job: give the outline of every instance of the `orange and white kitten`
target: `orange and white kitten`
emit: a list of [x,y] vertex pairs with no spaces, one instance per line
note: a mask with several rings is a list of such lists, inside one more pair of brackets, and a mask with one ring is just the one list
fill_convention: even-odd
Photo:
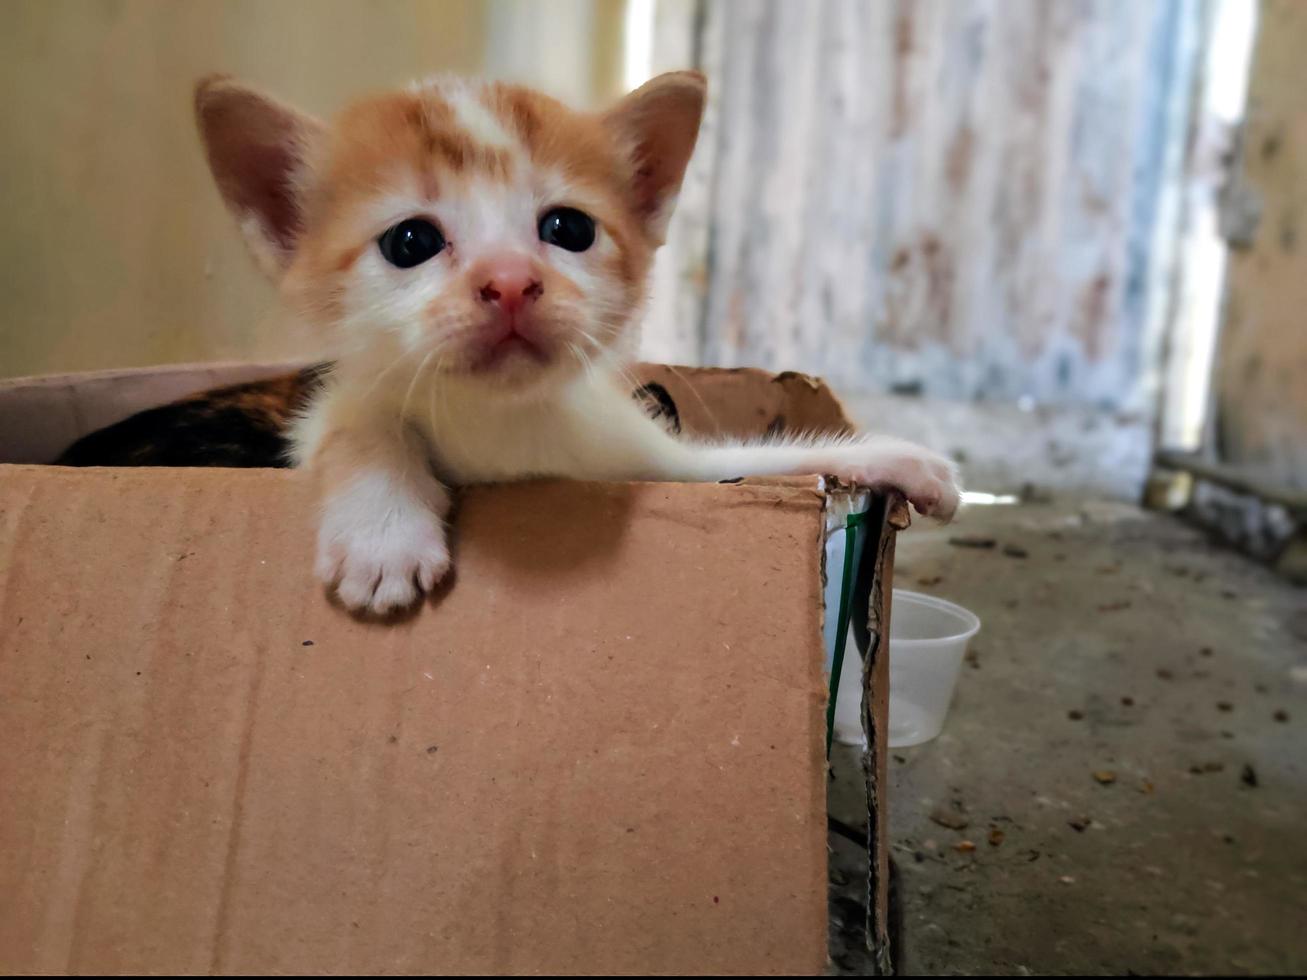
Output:
[[382,613],[409,605],[438,582],[451,566],[445,527],[451,486],[543,476],[598,480],[713,481],[751,475],[828,474],[871,487],[897,487],[924,514],[949,519],[960,501],[955,469],[947,459],[907,442],[880,436],[711,445],[676,439],[645,414],[618,378],[633,354],[654,251],[661,243],[699,129],[706,80],[692,71],[657,77],[600,114],[573,111],[544,95],[521,87],[441,78],[358,102],[327,125],[223,77],[206,78],[196,89],[197,114],[213,176],[260,261],[293,306],[334,333],[339,355],[332,376],[297,426],[297,462],[320,470],[325,487],[316,572],[351,609]]

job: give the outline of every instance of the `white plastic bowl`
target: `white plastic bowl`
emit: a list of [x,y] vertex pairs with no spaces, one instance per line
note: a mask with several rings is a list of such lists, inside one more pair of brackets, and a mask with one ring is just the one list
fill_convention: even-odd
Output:
[[943,727],[969,640],[979,631],[981,623],[975,614],[952,602],[915,592],[895,590],[892,597],[890,646],[889,746],[895,748],[920,744],[935,738]]
[[[978,617],[959,605],[925,594],[895,589],[892,595],[890,648],[889,745],[892,749],[917,745],[935,738],[942,730],[969,640],[981,627]],[[860,713],[860,665],[851,634],[846,649],[853,654],[841,673],[836,709],[835,739],[846,744],[864,744]]]

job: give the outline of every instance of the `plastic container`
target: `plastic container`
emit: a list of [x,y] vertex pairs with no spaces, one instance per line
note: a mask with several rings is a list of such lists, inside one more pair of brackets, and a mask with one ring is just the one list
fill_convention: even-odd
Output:
[[[968,610],[945,600],[910,591],[896,590],[892,593],[890,647],[889,742],[891,749],[917,745],[935,738],[942,729],[969,640],[980,629],[980,619]],[[846,744],[864,745],[860,714],[861,666],[856,656],[856,647],[850,635],[847,650],[854,654],[841,673],[835,716],[835,739]]]

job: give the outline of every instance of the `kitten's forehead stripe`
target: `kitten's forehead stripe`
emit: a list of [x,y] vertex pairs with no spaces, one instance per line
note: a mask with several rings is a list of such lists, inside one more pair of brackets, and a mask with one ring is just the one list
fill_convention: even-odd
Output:
[[[429,207],[473,208],[475,223],[450,230],[453,239],[496,234],[499,224],[527,225],[533,237],[537,209],[545,204],[576,206],[592,214],[616,248],[606,270],[633,296],[641,291],[642,274],[652,251],[627,200],[633,167],[623,147],[598,115],[573,110],[547,95],[512,84],[437,78],[355,103],[337,117],[315,208],[315,232],[306,240],[307,265],[328,279],[352,269],[383,228],[379,224],[411,215],[383,215],[378,221],[379,201],[393,195],[409,198],[414,214]],[[502,192],[511,194],[512,207],[496,207]]]
[[449,100],[458,123],[473,139],[487,146],[501,150],[516,150],[519,145],[489,106],[482,101],[480,93],[474,93],[463,87],[450,92]]

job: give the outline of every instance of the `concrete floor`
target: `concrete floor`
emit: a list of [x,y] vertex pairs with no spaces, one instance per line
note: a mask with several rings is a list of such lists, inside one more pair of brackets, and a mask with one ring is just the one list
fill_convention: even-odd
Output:
[[[1307,971],[1307,590],[1297,589],[1177,520],[1134,507],[1147,471],[1149,434],[1143,419],[1089,412],[948,404],[887,396],[845,399],[861,426],[914,438],[961,459],[969,489],[1020,495],[1021,505],[971,507],[951,529],[920,523],[899,537],[896,585],[958,601],[983,619],[942,736],[930,744],[891,753],[890,824],[899,918],[897,965],[901,974],[1147,974],[1290,973]],[[859,888],[865,857],[853,843],[833,836],[832,917],[836,972],[868,972],[860,951]],[[832,815],[856,824],[861,796],[856,754],[838,746],[832,758]],[[993,539],[990,548],[959,547],[957,537]]]
[[[899,537],[896,585],[949,598],[971,608],[983,619],[942,737],[924,746],[893,751],[890,764],[891,835],[902,921],[897,967],[902,974],[1149,974],[1290,973],[1307,971],[1307,595],[1178,521],[1122,503],[1055,498],[1044,503],[970,508],[961,524],[941,529],[920,523]],[[856,846],[833,837],[833,920],[838,972],[865,972],[855,938],[859,896]],[[856,823],[859,769],[852,751],[836,749],[832,815]],[[994,540],[991,548],[964,548],[950,542],[960,535]],[[991,467],[988,480],[1012,483]]]

